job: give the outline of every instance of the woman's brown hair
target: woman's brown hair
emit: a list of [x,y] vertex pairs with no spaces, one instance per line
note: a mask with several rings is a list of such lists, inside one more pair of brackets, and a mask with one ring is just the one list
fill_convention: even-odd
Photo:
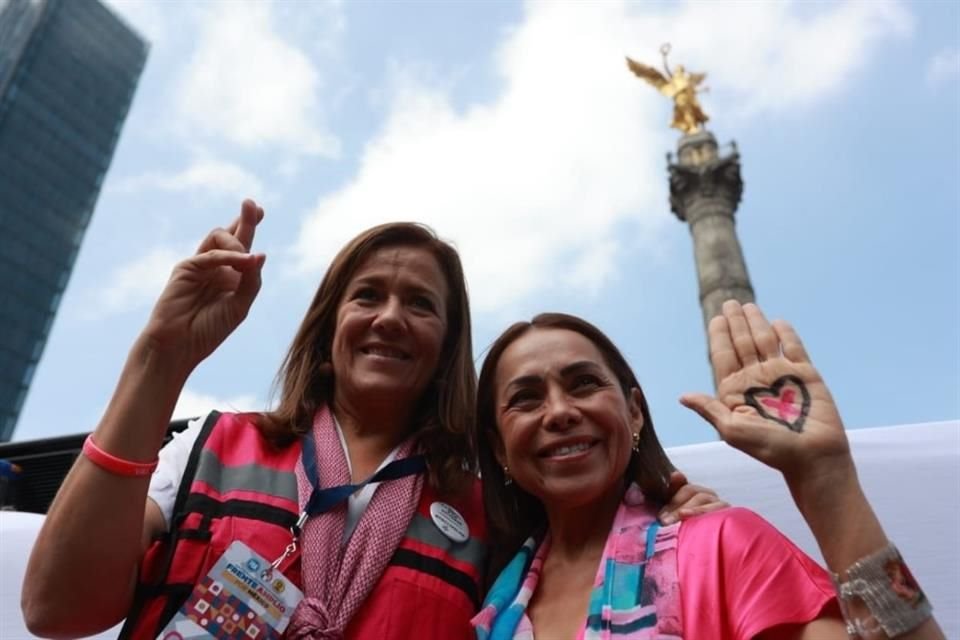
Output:
[[473,434],[476,373],[473,362],[469,304],[463,270],[457,251],[426,226],[414,223],[388,223],[371,228],[354,238],[335,257],[323,279],[292,343],[277,376],[279,403],[275,410],[264,415],[261,427],[267,437],[278,446],[288,444],[309,431],[316,409],[332,400],[335,381],[331,361],[331,351],[338,308],[351,278],[373,252],[388,247],[412,247],[426,249],[435,257],[447,281],[449,296],[447,303],[447,327],[436,374],[420,400],[414,420],[418,441],[427,459],[430,483],[438,490],[448,494],[458,493],[477,470]]
[[641,391],[641,408],[644,424],[640,433],[639,452],[632,455],[625,474],[625,481],[634,480],[649,499],[661,505],[668,500],[667,489],[670,472],[674,469],[657,438],[646,401],[637,378],[619,350],[607,336],[591,323],[574,316],[558,313],[544,313],[536,316],[529,322],[517,322],[504,331],[491,346],[484,361],[479,378],[477,402],[477,443],[483,486],[483,495],[491,544],[494,550],[488,575],[495,576],[527,537],[544,529],[547,524],[546,512],[539,500],[513,483],[505,485],[505,472],[496,458],[496,449],[501,442],[496,419],[495,379],[496,369],[503,352],[516,340],[533,329],[564,329],[581,334],[595,345],[616,377],[626,398],[634,388]]

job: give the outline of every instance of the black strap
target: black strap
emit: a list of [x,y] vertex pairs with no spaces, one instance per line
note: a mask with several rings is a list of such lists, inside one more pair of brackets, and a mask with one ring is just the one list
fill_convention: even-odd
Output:
[[470,575],[452,566],[441,559],[425,555],[407,548],[399,548],[394,554],[390,561],[390,565],[408,568],[434,577],[463,592],[471,602],[476,609],[480,609],[480,602],[478,584]]
[[311,432],[304,436],[302,446],[302,460],[305,472],[313,488],[304,510],[307,515],[311,517],[322,514],[336,507],[357,491],[370,483],[383,482],[399,479],[407,476],[421,473],[426,470],[426,460],[421,454],[393,461],[362,482],[342,485],[321,489],[319,475],[316,462],[316,446]]
[[191,486],[201,459],[201,455],[207,441],[214,427],[221,417],[221,413],[217,411],[211,411],[204,423],[192,449],[180,483],[177,495],[172,512],[171,521],[168,525],[172,532],[189,513],[185,507],[190,494]]
[[[134,599],[118,640],[130,639],[148,601],[158,595],[158,588],[164,584],[168,575],[178,541],[185,538],[200,539],[210,539],[210,531],[195,530],[181,531],[177,528],[186,515],[184,508],[190,493],[190,488],[198,466],[201,452],[211,432],[221,416],[220,412],[212,411],[205,420],[191,451],[188,462],[183,474],[167,531],[164,535],[166,548],[156,580],[149,584],[144,583],[138,578]],[[167,600],[157,628],[153,632],[153,636],[157,635],[172,615],[167,616],[167,610],[176,603],[172,611],[176,611],[189,595],[189,589],[184,594],[179,590],[163,590]]]
[[210,521],[226,517],[236,517],[264,522],[276,525],[287,530],[297,522],[297,515],[294,511],[260,502],[238,499],[220,500],[201,493],[191,493],[184,506],[188,513],[200,513],[205,514],[199,529],[186,531],[210,532]]

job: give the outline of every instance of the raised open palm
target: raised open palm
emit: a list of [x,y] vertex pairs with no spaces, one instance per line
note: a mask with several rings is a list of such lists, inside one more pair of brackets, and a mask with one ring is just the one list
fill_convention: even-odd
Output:
[[770,324],[756,305],[727,301],[722,312],[709,325],[710,356],[718,389],[716,398],[703,394],[684,394],[680,402],[698,413],[714,426],[724,441],[787,475],[803,474],[827,467],[849,456],[849,447],[838,411],[830,393],[808,356],[798,336],[788,323],[779,320]]
[[252,201],[245,200],[240,215],[228,228],[212,230],[200,245],[195,255],[177,264],[154,308],[145,331],[146,336],[156,348],[182,362],[185,369],[191,369],[216,349],[244,319],[260,288],[260,272],[266,256],[250,253],[256,227],[263,216],[263,210]]

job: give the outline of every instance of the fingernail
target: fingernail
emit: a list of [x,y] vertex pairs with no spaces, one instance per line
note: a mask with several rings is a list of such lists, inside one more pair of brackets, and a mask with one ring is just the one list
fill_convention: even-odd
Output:
[[673,524],[677,521],[677,517],[673,512],[668,512],[660,515],[660,521],[665,525],[669,525]]

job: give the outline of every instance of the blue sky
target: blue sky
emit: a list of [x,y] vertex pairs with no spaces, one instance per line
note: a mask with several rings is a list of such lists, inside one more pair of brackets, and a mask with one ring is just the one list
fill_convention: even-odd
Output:
[[582,314],[608,332],[626,353],[644,386],[660,437],[667,446],[714,439],[711,428],[675,402],[682,391],[711,389],[689,232],[669,211],[664,154],[676,145],[668,101],[626,71],[624,54],[655,64],[661,42],[673,42],[672,61],[707,74],[711,92],[702,98],[719,141],[737,140],[746,188],[736,223],[758,300],[768,315],[793,321],[837,398],[849,429],[959,418],[960,410],[960,11],[955,3],[733,3],[227,2],[202,4],[110,1],[110,5],[153,43],[147,66],[14,437],[25,440],[93,429],[110,396],[125,356],[174,262],[192,251],[209,228],[230,222],[244,196],[257,197],[268,213],[255,242],[268,256],[263,289],[247,321],[190,379],[176,413],[186,417],[211,409],[263,409],[282,356],[331,256],[346,239],[374,223],[402,219],[426,221],[461,250],[473,299],[476,357],[509,322],[548,309]]

